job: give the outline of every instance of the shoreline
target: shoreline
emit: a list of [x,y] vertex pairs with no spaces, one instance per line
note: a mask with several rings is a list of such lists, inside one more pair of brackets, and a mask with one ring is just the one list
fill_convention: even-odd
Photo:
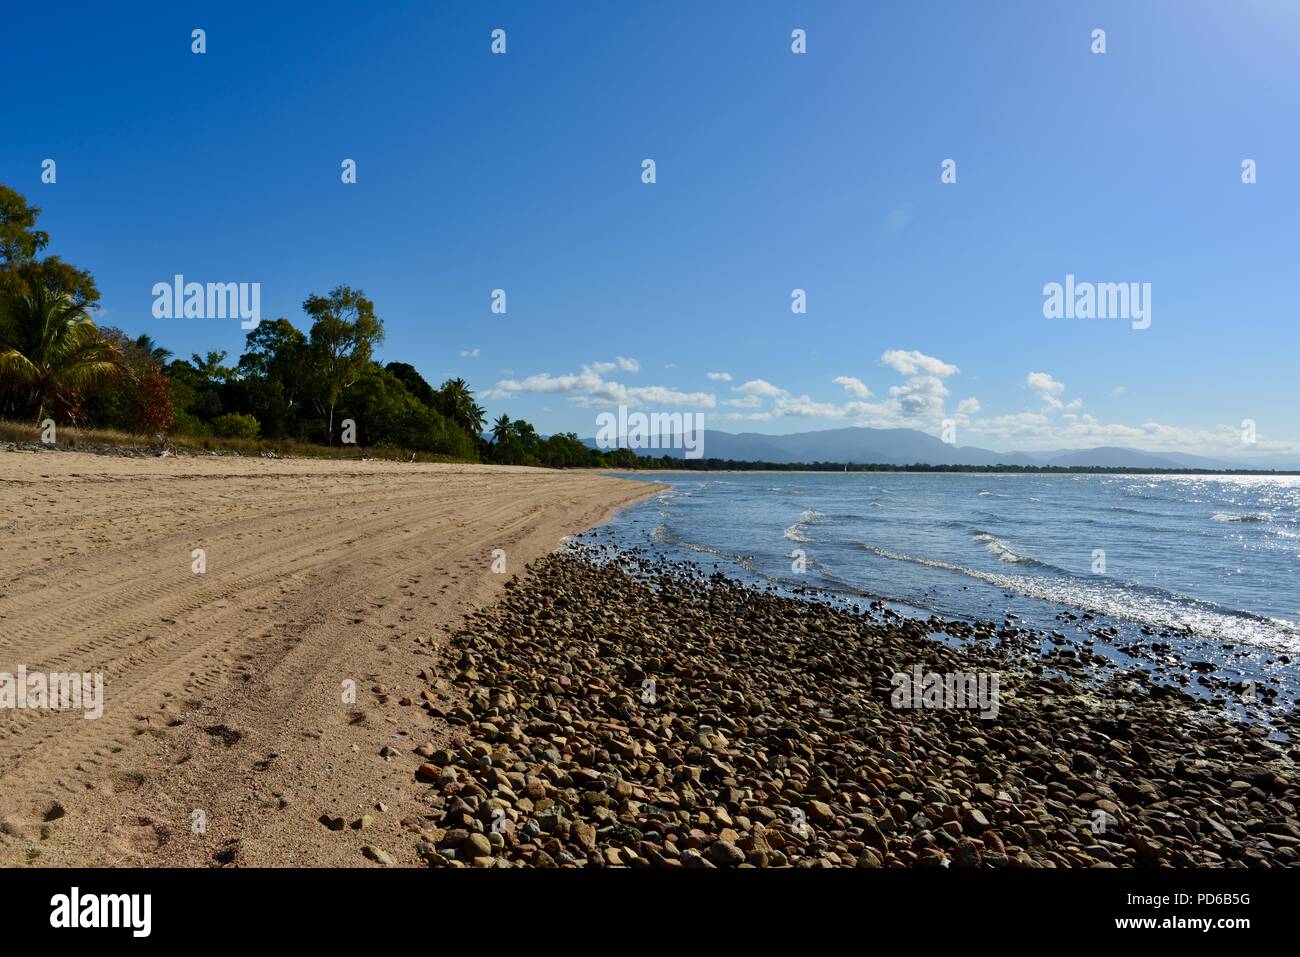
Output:
[[[1078,582],[1080,575],[1029,557],[1028,564],[1042,566],[1053,574],[1037,579],[1018,578],[1024,559],[1012,553],[1009,563],[988,571],[974,561],[894,544],[889,551],[857,543],[874,556],[930,567],[931,582],[910,581],[911,598],[890,569],[876,569],[872,576],[855,576],[833,526],[829,540],[804,538],[803,527],[826,519],[816,508],[852,510],[852,506],[800,497],[798,507],[810,506],[798,522],[784,530],[786,560],[828,544],[837,549],[826,563],[805,556],[808,573],[786,574],[773,566],[774,551],[756,538],[738,546],[718,533],[694,535],[671,527],[676,518],[671,497],[656,518],[645,500],[624,520],[615,520],[582,536],[585,542],[617,551],[631,549],[671,561],[697,562],[750,585],[807,600],[825,601],[841,606],[880,601],[910,617],[960,619],[976,625],[999,622],[1036,630],[1043,651],[1103,652],[1102,666],[1144,664],[1162,682],[1172,683],[1255,720],[1269,720],[1270,714],[1300,706],[1300,686],[1292,666],[1296,625],[1252,604],[1243,610],[1217,596],[1192,597],[1191,593],[1169,594],[1174,606],[1156,610],[1106,602],[1106,598],[1059,587],[1035,588],[1042,580],[1053,586]],[[1176,618],[1179,603],[1212,610],[1219,618],[1205,624]],[[999,558],[1010,552],[1012,547],[972,523],[972,534]],[[674,490],[697,496],[715,483],[696,478],[698,486],[674,484]],[[772,535],[777,527],[765,528],[762,515],[754,514],[737,519]],[[1235,616],[1271,630],[1260,635],[1240,630]],[[959,576],[960,594],[950,587],[945,595],[941,585],[947,575]],[[1027,555],[1037,554],[1031,541],[1022,539],[1013,547]],[[931,600],[930,587],[938,582],[935,592],[942,600]],[[1000,533],[1010,541],[1016,532]],[[860,527],[850,534],[867,535]]]
[[[391,449],[355,447],[355,455],[342,447],[302,446],[291,452],[272,449],[244,450],[234,446],[204,447],[201,442],[212,437],[176,436],[177,447],[170,438],[155,443],[133,442],[110,444],[79,439],[73,444],[56,443],[48,445],[35,441],[0,440],[0,452],[58,452],[133,458],[199,457],[260,458],[283,460],[362,462],[380,461],[396,463],[482,466],[494,468],[535,468],[553,470],[548,466],[524,466],[462,460],[432,453],[416,453],[409,459]],[[933,466],[920,463],[887,467],[880,465],[850,467],[841,473],[833,467],[818,468],[815,463],[793,463],[787,468],[633,468],[593,465],[560,470],[591,472],[616,476],[639,475],[757,474],[770,475],[792,474],[937,475],[967,474],[976,476],[1051,475],[1143,476],[1205,478],[1228,477],[1300,477],[1300,470],[1254,469],[1182,469],[1127,467],[1051,466]],[[268,445],[281,440],[265,440]]]
[[950,467],[921,465],[892,468],[854,468],[845,472],[807,467],[793,467],[784,469],[688,468],[595,468],[607,474],[660,474],[683,475],[706,474],[760,474],[769,475],[792,474],[821,474],[836,475],[847,474],[884,475],[902,474],[917,475],[945,475],[1000,476],[1023,475],[1041,476],[1066,475],[1102,475],[1106,476],[1151,475],[1170,477],[1212,478],[1220,476],[1300,477],[1300,470],[1193,470],[1118,468],[1111,470],[1100,467],[1047,467],[1037,470],[1027,467],[1000,469],[996,467]]
[[[1,558],[0,620],[19,624],[0,644],[0,663],[69,664],[93,653],[108,662],[106,719],[0,713],[0,861],[13,865],[590,867],[1263,867],[1300,865],[1297,713],[1279,721],[1294,739],[1285,745],[1135,668],[1098,668],[1089,648],[1041,648],[1033,630],[995,622],[905,618],[878,600],[851,609],[741,583],[687,562],[653,562],[633,548],[611,559],[581,534],[665,488],[591,473],[508,467],[187,458],[154,461],[75,454],[40,459],[0,455],[0,491],[18,548]],[[221,558],[201,580],[187,566],[196,539]],[[489,573],[492,547],[508,545],[509,574]],[[355,699],[339,703],[339,679],[355,682]],[[205,831],[190,831],[194,812],[203,811]]]
[[[1264,729],[1227,720],[1204,702],[1128,670],[1099,685],[1079,682],[1087,663],[1061,654],[1041,657],[1019,630],[853,613],[757,590],[677,563],[649,564],[632,554],[602,566],[568,554],[543,558],[492,607],[474,614],[453,638],[428,711],[449,725],[451,746],[419,750],[407,759],[429,810],[402,822],[419,856],[431,866],[838,867],[1268,867],[1300,864],[1296,761],[1300,748],[1270,742]],[[894,675],[990,676],[997,708],[907,706]],[[933,640],[935,627],[965,642],[960,648]]]

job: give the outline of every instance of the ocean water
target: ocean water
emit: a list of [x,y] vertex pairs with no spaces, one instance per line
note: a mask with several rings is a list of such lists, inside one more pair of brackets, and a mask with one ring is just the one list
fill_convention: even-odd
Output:
[[[634,478],[667,483],[671,489],[627,510],[598,532],[598,540],[621,546],[636,545],[752,581],[888,600],[901,613],[996,621],[1015,614],[1019,624],[1072,635],[1114,626],[1118,640],[1174,635],[1179,653],[1192,660],[1210,660],[1244,676],[1265,667],[1283,672],[1292,685],[1298,670],[1279,656],[1300,655],[1300,477],[863,473],[641,473]],[[804,572],[795,571],[796,550],[804,555]],[[1063,613],[1092,616],[1084,626]]]

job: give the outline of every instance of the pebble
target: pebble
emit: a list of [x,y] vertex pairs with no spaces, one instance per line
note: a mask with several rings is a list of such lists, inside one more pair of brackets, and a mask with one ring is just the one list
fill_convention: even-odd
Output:
[[[429,866],[770,868],[1279,866],[1300,863],[1296,750],[1269,740],[1265,726],[1227,720],[1214,704],[1152,681],[1141,668],[1099,670],[1084,652],[1042,655],[1038,635],[1016,624],[910,619],[865,606],[854,611],[768,593],[682,563],[657,563],[632,551],[602,565],[565,551],[538,561],[490,608],[472,613],[420,679],[441,701],[453,736],[447,747],[417,747],[424,816],[404,831]],[[892,676],[916,666],[933,673],[997,674],[1001,691],[997,716],[987,721],[973,709],[894,706]]]
[[394,866],[396,862],[389,854],[377,846],[368,844],[362,847],[362,854],[369,859],[383,866]]

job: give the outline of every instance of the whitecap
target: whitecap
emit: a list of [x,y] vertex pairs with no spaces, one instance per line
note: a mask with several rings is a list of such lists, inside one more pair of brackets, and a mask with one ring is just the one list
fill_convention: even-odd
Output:
[[785,529],[783,533],[784,538],[797,542],[806,544],[811,543],[811,539],[807,537],[803,529],[805,524],[800,522],[792,525]]

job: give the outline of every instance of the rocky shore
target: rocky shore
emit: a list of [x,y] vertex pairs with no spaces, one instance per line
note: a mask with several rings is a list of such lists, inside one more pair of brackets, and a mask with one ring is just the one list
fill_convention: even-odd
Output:
[[[655,567],[633,555],[604,565],[565,553],[541,560],[496,605],[469,618],[439,665],[423,673],[423,706],[450,730],[449,746],[422,745],[412,757],[427,810],[401,822],[429,866],[522,867],[1271,867],[1300,865],[1298,747],[1270,738],[1268,728],[1229,719],[1222,708],[1157,682],[1141,669],[1111,671],[1100,680],[1080,656],[1041,656],[1036,635],[1005,626],[903,619],[878,606],[842,609],[762,592],[688,567]],[[943,676],[996,679],[995,709],[941,695]],[[900,695],[901,676],[937,675],[931,694]],[[1279,725],[1296,732],[1294,712]]]

